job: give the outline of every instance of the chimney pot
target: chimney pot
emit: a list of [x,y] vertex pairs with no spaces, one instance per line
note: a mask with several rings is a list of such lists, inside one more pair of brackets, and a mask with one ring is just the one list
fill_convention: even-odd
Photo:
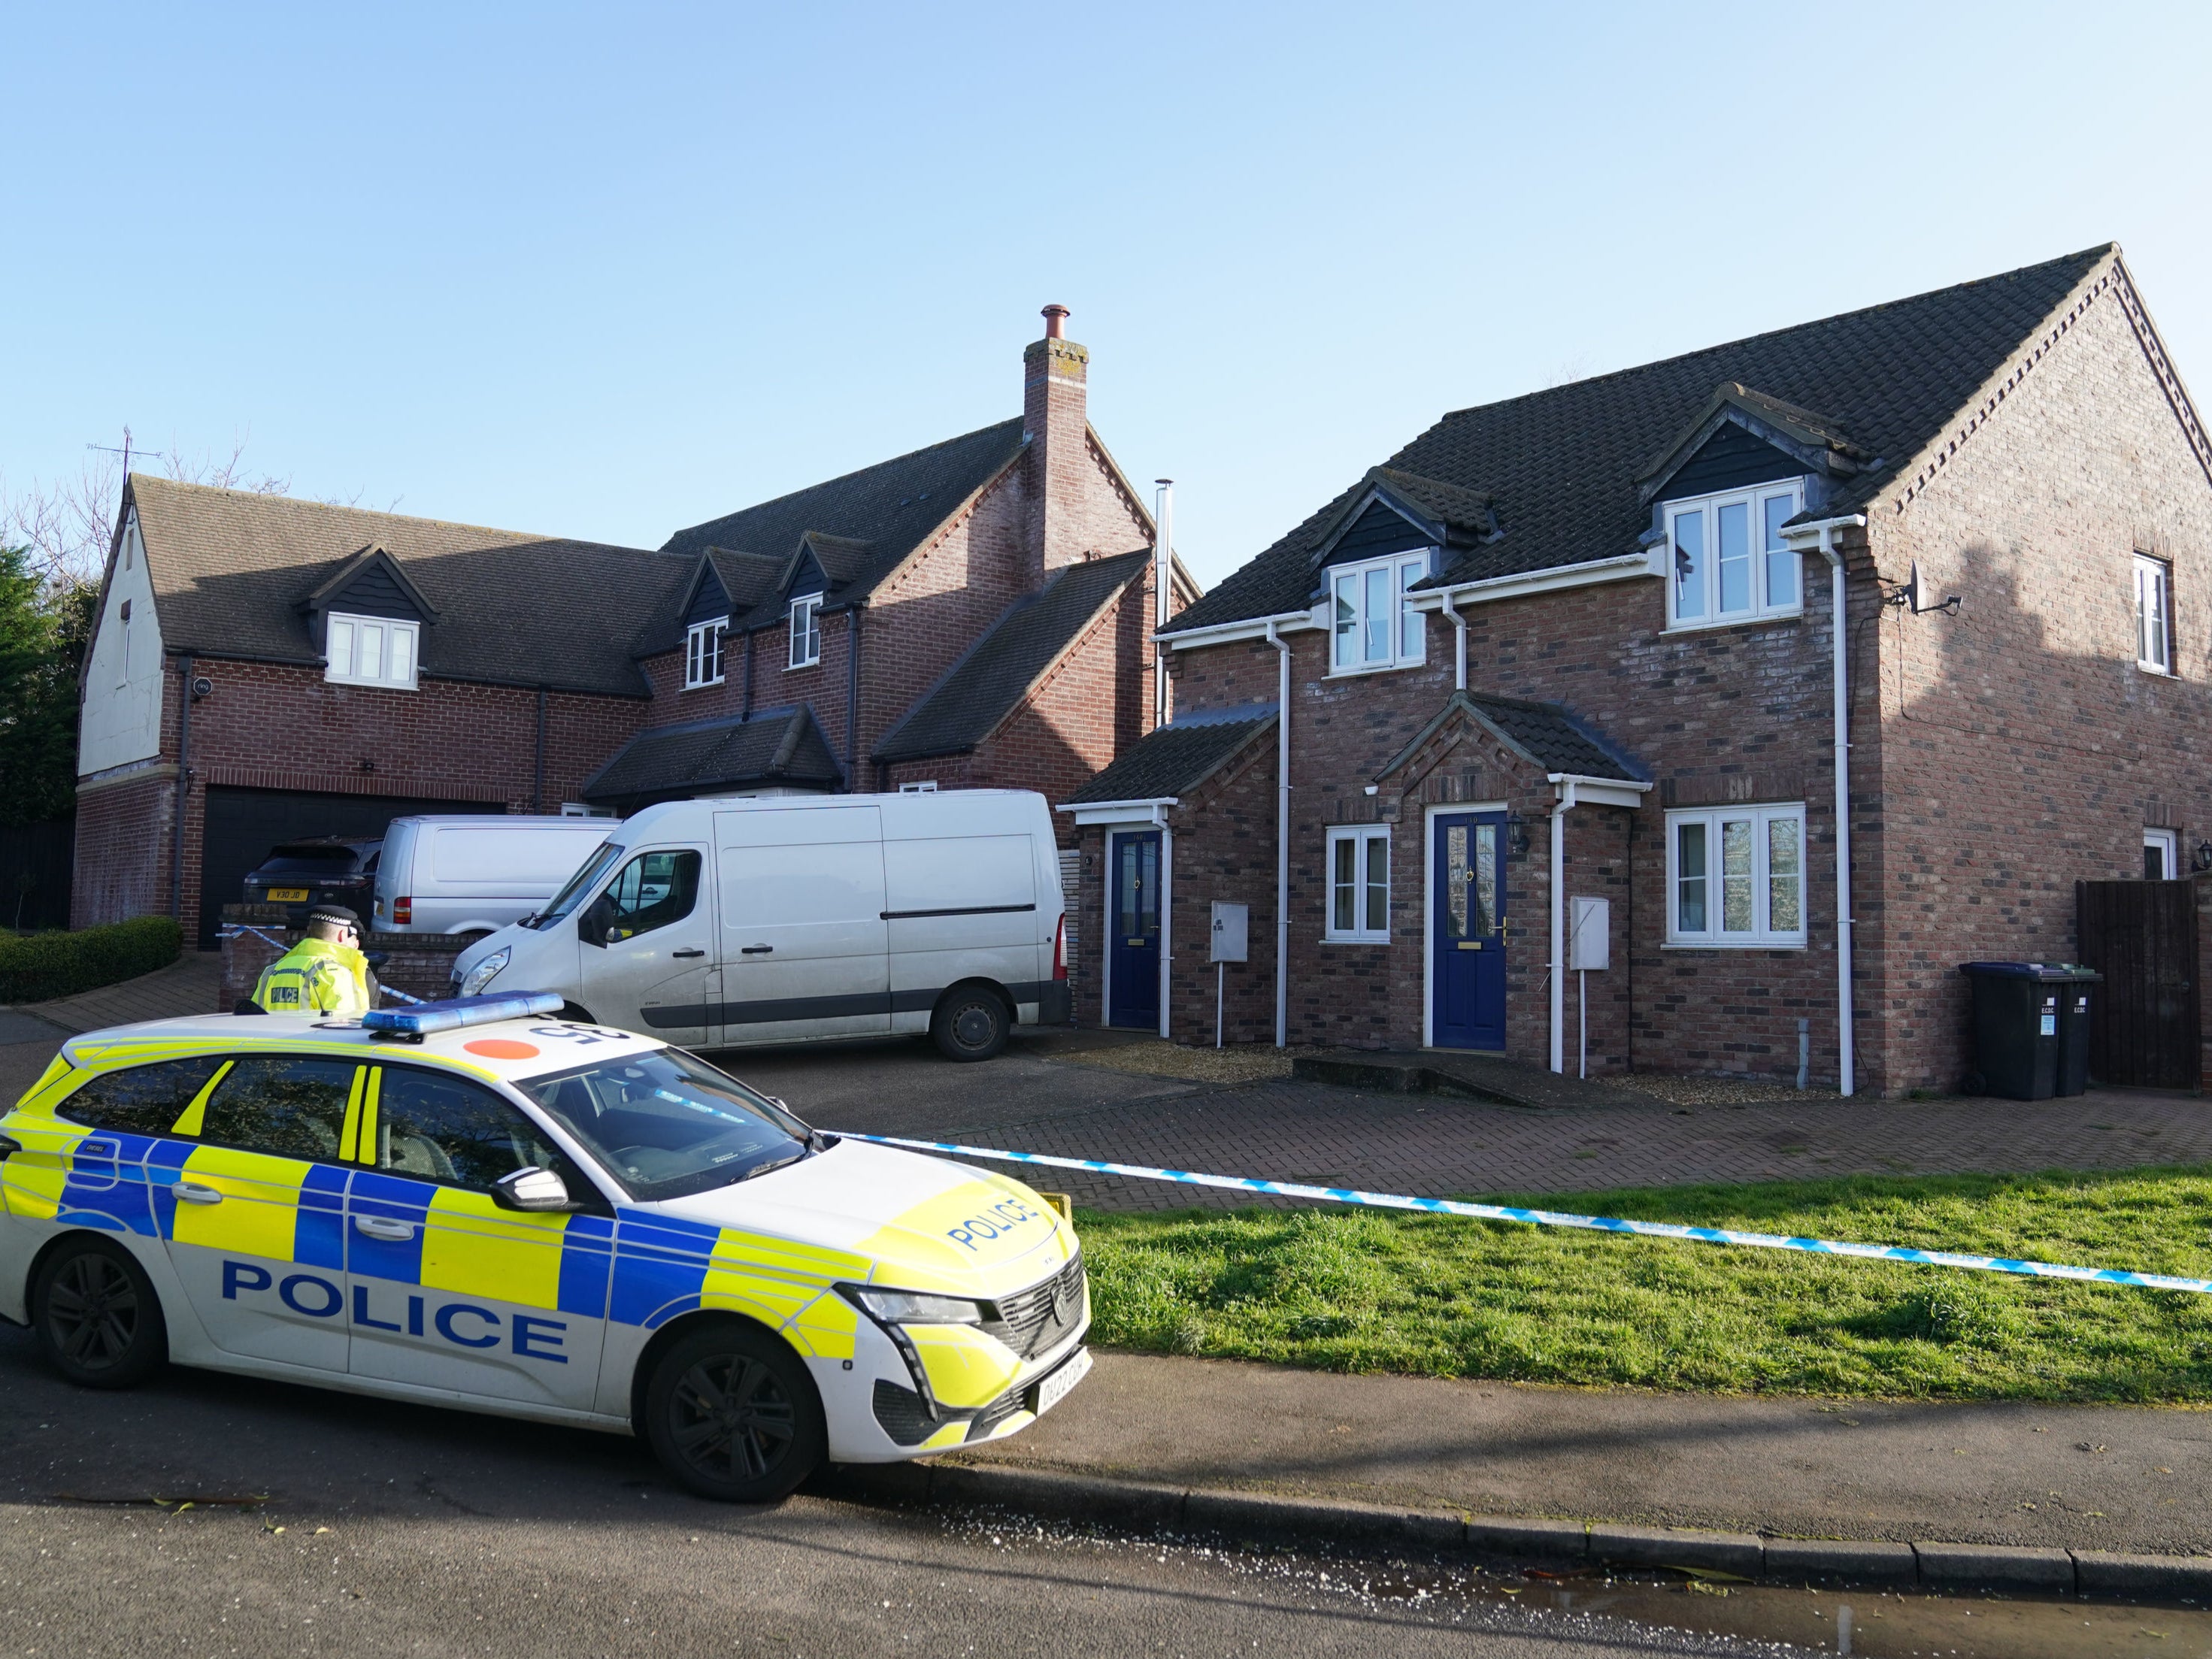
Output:
[[1070,314],[1068,307],[1055,303],[1047,305],[1041,312],[1046,321],[1046,337],[1049,339],[1060,339],[1064,337],[1063,319]]

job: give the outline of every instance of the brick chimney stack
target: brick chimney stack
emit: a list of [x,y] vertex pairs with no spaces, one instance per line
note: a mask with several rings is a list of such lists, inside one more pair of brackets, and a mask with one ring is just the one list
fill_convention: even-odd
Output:
[[1027,459],[1030,512],[1024,585],[1030,590],[1041,586],[1047,573],[1080,561],[1086,551],[1082,510],[1089,469],[1086,405],[1087,350],[1062,335],[1067,307],[1056,304],[1045,306],[1046,336],[1024,349],[1024,428],[1030,447]]

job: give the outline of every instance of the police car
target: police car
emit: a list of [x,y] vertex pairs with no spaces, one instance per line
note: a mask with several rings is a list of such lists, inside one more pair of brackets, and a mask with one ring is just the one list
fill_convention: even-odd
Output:
[[55,1366],[78,1384],[128,1387],[165,1360],[539,1420],[645,1435],[671,1473],[699,1494],[745,1503],[781,1498],[823,1462],[890,1462],[1006,1437],[1054,1406],[1088,1370],[1089,1292],[1066,1213],[1023,1185],[967,1166],[814,1132],[776,1101],[650,1037],[558,1018],[558,996],[466,998],[349,1019],[222,1016],[160,1021],[77,1036],[0,1125],[0,1315],[30,1324]]

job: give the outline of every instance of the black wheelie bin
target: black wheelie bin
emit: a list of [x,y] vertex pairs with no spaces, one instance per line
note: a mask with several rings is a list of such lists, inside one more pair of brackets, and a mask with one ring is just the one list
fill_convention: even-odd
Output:
[[2088,985],[2100,976],[2070,964],[2008,962],[1972,962],[1959,968],[1972,981],[1975,1065],[1984,1093],[2002,1098],[2036,1100],[2081,1092],[2086,1085]]

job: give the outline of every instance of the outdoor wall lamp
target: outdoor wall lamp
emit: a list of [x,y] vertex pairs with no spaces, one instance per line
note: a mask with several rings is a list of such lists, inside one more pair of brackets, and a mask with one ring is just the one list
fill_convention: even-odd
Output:
[[2212,871],[2212,838],[2199,843],[2193,858],[2193,868],[2199,872]]
[[1506,820],[1509,835],[1509,850],[1514,856],[1525,856],[1529,849],[1529,836],[1526,819],[1517,812],[1510,812]]

